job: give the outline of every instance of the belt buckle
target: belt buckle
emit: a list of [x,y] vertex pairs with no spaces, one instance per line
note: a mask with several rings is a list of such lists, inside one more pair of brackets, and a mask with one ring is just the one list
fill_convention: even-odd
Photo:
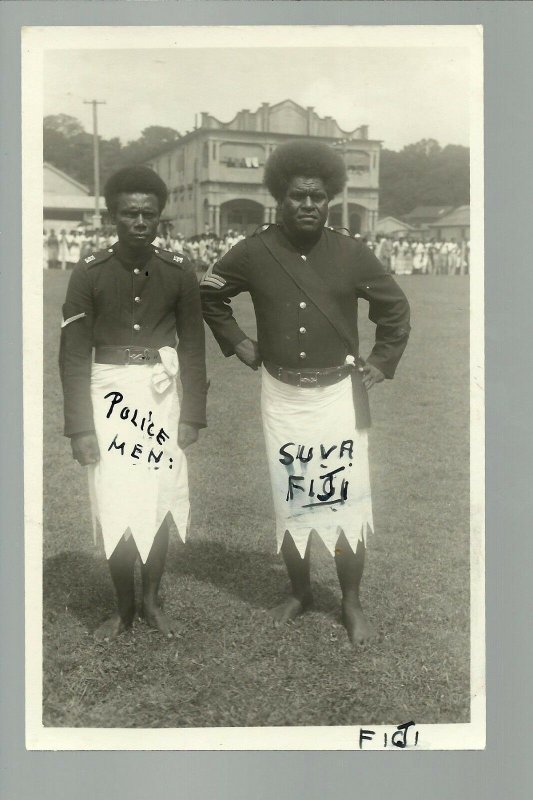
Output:
[[125,365],[129,365],[130,363],[130,348],[125,348],[124,352],[125,356],[124,366]]
[[146,349],[141,353],[132,353],[128,347],[129,357],[129,363],[131,364],[132,362],[136,364],[145,362],[147,350]]
[[313,375],[304,375],[302,376],[299,372],[299,386],[302,387],[303,385],[310,386],[318,386],[318,374],[316,371]]
[[143,352],[143,359],[145,363],[150,363],[151,361],[151,356],[149,351],[146,347]]

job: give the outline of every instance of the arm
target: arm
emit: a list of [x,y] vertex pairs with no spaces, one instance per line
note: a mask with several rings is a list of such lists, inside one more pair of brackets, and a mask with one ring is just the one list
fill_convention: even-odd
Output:
[[178,345],[177,350],[180,367],[180,373],[183,389],[183,397],[180,418],[180,446],[184,447],[191,443],[189,436],[185,436],[186,426],[198,429],[206,426],[206,401],[207,387],[205,357],[205,337],[198,284],[194,271],[188,268],[181,273],[182,283],[180,294],[176,306],[176,329],[178,337]]
[[59,358],[59,365],[64,397],[64,434],[69,437],[87,433],[94,433],[94,424],[90,388],[92,349],[93,306],[91,286],[85,265],[80,264],[74,270],[71,276],[63,309]]
[[203,315],[223,353],[227,357],[238,352],[238,345],[249,340],[245,333],[239,327],[233,315],[230,302],[231,298],[244,291],[250,291],[247,280],[248,258],[247,242],[243,241],[236,245],[209,270],[201,281],[200,288]]
[[[357,295],[369,301],[369,319],[376,324],[375,344],[366,363],[371,367],[376,368],[386,378],[393,378],[397,365],[406,346],[410,331],[410,312],[409,305],[404,293],[390,274],[386,273],[378,259],[362,245],[359,254],[359,272],[365,277],[357,281]],[[378,382],[379,376],[370,383]]]

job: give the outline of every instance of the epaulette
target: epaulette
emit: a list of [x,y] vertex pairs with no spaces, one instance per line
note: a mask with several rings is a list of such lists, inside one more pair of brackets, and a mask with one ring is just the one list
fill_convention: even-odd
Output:
[[167,263],[180,267],[182,269],[186,269],[189,264],[188,259],[184,255],[178,254],[158,247],[153,249],[154,254]]
[[89,269],[108,260],[113,255],[114,251],[111,247],[109,249],[98,251],[82,259],[81,258],[81,262]]
[[324,227],[333,232],[346,237],[351,237],[349,238],[355,239],[356,237],[350,233],[349,229],[348,229],[344,227],[338,227],[326,226]]
[[263,223],[263,224],[257,227],[254,231],[252,235],[253,236],[259,235],[275,225],[275,223]]

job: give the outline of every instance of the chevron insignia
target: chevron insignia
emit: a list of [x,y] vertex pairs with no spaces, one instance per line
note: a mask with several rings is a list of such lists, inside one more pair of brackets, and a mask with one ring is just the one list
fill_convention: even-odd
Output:
[[219,289],[224,287],[226,284],[226,280],[220,276],[213,273],[207,273],[203,278],[201,282],[201,286],[208,286]]

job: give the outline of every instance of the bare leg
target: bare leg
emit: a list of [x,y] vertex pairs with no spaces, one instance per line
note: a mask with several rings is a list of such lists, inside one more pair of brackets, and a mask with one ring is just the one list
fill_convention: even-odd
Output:
[[172,624],[162,610],[158,593],[167,555],[169,540],[169,530],[168,523],[164,521],[154,539],[149,556],[145,564],[141,565],[141,569],[143,589],[143,614],[146,622],[169,638],[173,638],[174,632]]
[[301,557],[291,536],[286,531],[281,549],[291,584],[291,596],[284,602],[272,609],[271,613],[276,623],[282,623],[293,619],[305,611],[312,603],[312,596],[310,582],[310,538],[308,542],[304,558]]
[[132,536],[127,540],[121,539],[108,561],[110,572],[117,598],[117,610],[113,616],[96,629],[94,636],[97,640],[104,641],[112,639],[131,626],[134,615],[135,598],[134,589],[134,566],[138,553]]
[[365,547],[364,542],[360,540],[354,555],[343,531],[340,536],[336,546],[335,559],[338,577],[342,592],[342,620],[352,644],[361,644],[373,637],[373,630],[366,620],[361,607],[359,596],[359,589],[365,562]]

